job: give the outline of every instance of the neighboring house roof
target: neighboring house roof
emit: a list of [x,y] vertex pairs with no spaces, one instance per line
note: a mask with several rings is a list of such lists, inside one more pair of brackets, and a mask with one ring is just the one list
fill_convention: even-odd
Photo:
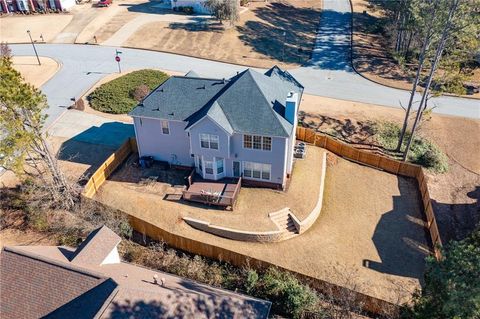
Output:
[[103,226],[92,231],[77,249],[71,258],[71,262],[77,264],[85,264],[100,265],[114,248],[121,242],[121,238],[106,226]]
[[[0,254],[0,319],[18,318],[76,318],[80,319],[95,318],[140,318],[144,319],[167,318],[267,318],[271,306],[269,302],[202,284],[183,278],[122,262],[101,265],[92,263],[82,264],[81,268],[71,261],[71,255],[75,256],[75,250],[67,247],[45,246],[19,246],[15,247],[4,247]],[[89,243],[97,242],[96,235],[104,238],[99,228]],[[160,281],[165,279],[165,286],[154,283],[154,276]]]
[[55,262],[54,260],[43,257],[36,254],[23,251],[17,248],[5,247],[0,255],[0,317],[5,319],[16,318],[76,318],[80,319],[87,318],[92,318],[103,309],[105,304],[115,292],[117,284],[107,277],[89,272],[68,264]]
[[208,115],[228,132],[235,132],[288,137],[292,132],[293,126],[284,117],[286,97],[290,92],[303,93],[303,87],[287,71],[283,71],[275,66],[264,74],[248,69],[227,80],[202,78],[189,76],[181,77],[171,77],[147,96],[129,115],[133,116],[184,121],[188,122],[187,128],[191,126]]

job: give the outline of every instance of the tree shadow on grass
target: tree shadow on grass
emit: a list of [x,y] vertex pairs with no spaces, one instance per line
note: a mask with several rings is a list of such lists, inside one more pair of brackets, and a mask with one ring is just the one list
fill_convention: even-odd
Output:
[[226,293],[191,281],[180,279],[180,288],[170,288],[168,282],[160,289],[165,289],[169,291],[166,295],[162,294],[158,296],[156,300],[140,300],[132,301],[128,299],[115,301],[112,302],[109,308],[109,318],[115,319],[138,318],[148,319],[159,318],[172,319],[205,317],[206,318],[266,318],[270,307],[269,303],[245,297],[241,299],[233,298]]
[[237,31],[240,33],[240,40],[257,52],[277,60],[283,61],[287,63],[305,63],[309,58],[314,46],[316,29],[319,22],[320,9],[306,8],[301,8],[283,3],[272,3],[252,10],[252,11],[260,21],[248,21],[242,26],[236,26]]
[[397,176],[400,195],[396,196],[392,196],[393,205],[393,209],[383,214],[376,226],[372,239],[381,261],[363,260],[363,266],[380,272],[405,277],[415,278],[422,282],[424,270],[424,259],[428,256],[431,251],[431,244],[427,230],[424,223],[421,200],[416,180]]

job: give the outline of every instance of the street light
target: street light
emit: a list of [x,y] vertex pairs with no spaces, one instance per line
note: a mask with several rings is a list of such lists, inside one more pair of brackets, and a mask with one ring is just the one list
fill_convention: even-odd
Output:
[[287,34],[285,30],[284,30],[282,35],[284,36],[283,46],[282,53],[282,62],[286,61],[285,60],[285,50],[286,38]]
[[33,40],[31,36],[30,30],[27,30],[27,32],[31,41],[31,43],[33,47],[38,63],[38,65],[42,65],[41,64],[36,48]]

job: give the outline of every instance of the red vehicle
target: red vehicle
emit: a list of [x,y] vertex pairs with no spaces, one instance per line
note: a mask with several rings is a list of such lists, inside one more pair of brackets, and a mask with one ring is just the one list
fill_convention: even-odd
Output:
[[113,0],[99,0],[97,4],[98,7],[108,7],[111,3],[112,5]]

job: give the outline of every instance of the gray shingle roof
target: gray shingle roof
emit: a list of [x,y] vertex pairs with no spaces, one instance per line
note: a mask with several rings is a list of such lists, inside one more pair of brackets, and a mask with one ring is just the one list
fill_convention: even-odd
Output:
[[162,119],[186,121],[189,127],[207,115],[213,119],[228,132],[234,132],[287,137],[292,133],[293,126],[284,118],[285,101],[289,92],[303,93],[303,87],[287,71],[283,71],[275,66],[264,74],[248,69],[228,80],[199,78],[187,76],[183,77],[172,77],[161,85],[145,98],[142,103],[131,112],[130,116],[146,117]]

